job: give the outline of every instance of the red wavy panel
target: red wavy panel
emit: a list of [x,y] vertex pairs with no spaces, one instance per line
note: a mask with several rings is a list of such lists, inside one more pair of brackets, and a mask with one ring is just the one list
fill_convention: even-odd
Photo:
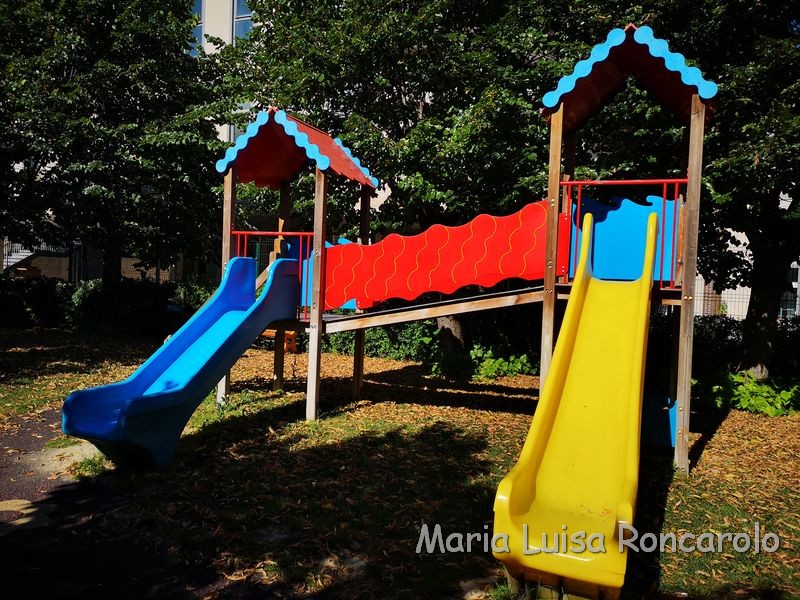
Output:
[[[465,225],[454,227],[435,225],[419,235],[411,236],[390,235],[374,245],[346,244],[327,248],[326,289],[326,309],[334,308],[355,297],[358,308],[368,308],[378,302],[392,298],[414,299],[426,292],[450,293],[467,285],[493,286],[505,279],[518,278],[529,280],[543,279],[544,275],[547,202],[543,201],[527,205],[516,213],[503,217],[480,215]],[[563,270],[562,260],[560,255],[558,270]]]

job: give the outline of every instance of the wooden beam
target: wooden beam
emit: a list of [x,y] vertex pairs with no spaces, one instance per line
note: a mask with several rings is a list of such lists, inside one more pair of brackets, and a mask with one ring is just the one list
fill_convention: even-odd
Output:
[[269,266],[263,270],[258,276],[256,280],[255,286],[256,290],[266,283],[267,278],[268,279],[270,271],[270,267]]
[[[279,327],[276,331],[273,361],[273,391],[283,390],[284,385],[285,347],[284,343],[285,331]],[[280,189],[279,209],[278,214],[277,231],[282,233],[288,226],[288,221],[291,210],[291,185],[285,182]],[[274,241],[272,256],[270,256],[270,263],[281,256],[283,237],[279,235]],[[258,277],[256,283],[257,289],[266,282],[269,274],[269,266]]]
[[696,93],[692,98],[691,116],[689,136],[688,177],[685,209],[683,261],[684,268],[679,335],[677,387],[677,435],[674,458],[678,468],[687,473],[689,469],[689,438],[692,362],[694,309],[699,222],[705,111],[705,105]]
[[317,167],[315,183],[315,192],[313,252],[312,292],[309,328],[309,346],[308,369],[306,401],[306,420],[317,420],[319,403],[321,368],[321,344],[323,332],[324,299],[325,247],[327,224],[327,175]]
[[236,199],[236,174],[234,168],[230,168],[224,177],[223,190],[223,212],[222,235],[222,269],[223,275],[228,262],[232,256],[232,239],[231,232],[235,227]]
[[[277,232],[288,230],[288,223],[292,208],[291,199],[291,189],[290,184],[286,183],[280,187],[279,212],[278,210]],[[277,257],[281,254],[282,236],[278,236],[274,241],[273,251]]]
[[546,249],[541,341],[540,385],[543,385],[551,362],[555,335],[555,310],[556,296],[555,291],[556,275],[555,270],[557,250],[557,237],[561,173],[561,165],[563,134],[563,119],[564,109],[563,104],[550,116],[550,149],[547,200],[548,198],[548,209],[546,229]]
[[563,133],[564,142],[563,143],[563,175],[572,180],[575,178],[576,154],[576,132],[574,130]]
[[[352,393],[353,401],[357,401],[361,399],[363,384],[365,345],[365,333],[363,329],[355,331],[354,350],[353,373],[353,388]],[[359,236],[359,242],[363,245],[368,245],[370,240],[370,200],[374,193],[372,188],[362,185],[361,188],[359,214],[360,219]]]
[[543,289],[534,290],[503,292],[484,297],[448,301],[421,306],[341,317],[334,317],[324,323],[325,333],[333,333],[401,323],[410,321],[423,320],[444,316],[520,305],[541,302],[544,296]]
[[283,390],[284,384],[285,345],[285,329],[278,327],[275,333],[274,343],[273,380],[272,389],[275,391]]
[[361,186],[359,213],[359,243],[367,246],[370,242],[370,221],[371,199],[374,194],[374,190],[366,185]]
[[[222,235],[221,270],[221,277],[224,277],[225,271],[232,255],[232,238],[231,233],[235,226],[236,202],[236,183],[237,179],[236,175],[235,168],[231,167],[225,175],[223,185],[223,212]],[[216,398],[216,404],[224,404],[230,391],[230,373],[228,373],[217,383]]]

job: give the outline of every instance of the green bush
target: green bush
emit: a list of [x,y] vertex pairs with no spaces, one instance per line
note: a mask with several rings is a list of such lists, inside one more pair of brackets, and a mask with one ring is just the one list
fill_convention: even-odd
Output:
[[759,381],[755,380],[745,372],[729,373],[723,383],[712,387],[713,398],[717,406],[721,408],[730,407],[770,416],[779,416],[793,414],[800,410],[800,382],[793,382],[775,378]]
[[500,377],[534,373],[534,369],[527,355],[523,354],[519,356],[512,355],[507,358],[495,357],[492,350],[476,344],[470,351],[470,356],[473,366],[473,377],[476,379],[495,379]]
[[72,297],[73,307],[73,324],[78,331],[105,333],[120,333],[161,337],[173,332],[186,318],[185,314],[170,313],[167,309],[169,299],[175,295],[175,284],[159,284],[150,280],[123,279],[118,290],[111,291],[104,289],[101,280],[81,281]]
[[[371,357],[419,361],[430,368],[438,360],[438,337],[435,321],[420,321],[367,329],[365,333],[365,354]],[[353,355],[354,349],[355,332],[349,331],[325,336],[323,340],[323,351],[349,355]],[[306,341],[298,335],[298,347]]]
[[60,280],[49,278],[37,278],[33,279],[17,280],[24,282],[24,298],[26,306],[30,313],[33,321],[38,325],[49,327],[60,326],[65,324],[70,320],[72,307],[71,298],[74,290],[74,286]]
[[16,292],[3,286],[0,290],[0,327],[15,329],[24,329],[30,326],[31,322],[31,317],[26,309],[24,301],[20,295]]
[[697,316],[694,321],[693,372],[697,374],[708,373],[718,371],[728,371],[735,370],[738,366],[741,358],[742,322],[726,316]]
[[775,343],[772,364],[769,372],[777,375],[790,377],[800,371],[800,317],[796,317],[789,319],[783,319],[778,322],[778,331]]
[[20,278],[0,277],[0,326],[14,328],[24,328],[34,325],[51,327],[65,324],[70,319],[72,286],[59,280],[46,278]]
[[199,309],[213,294],[216,290],[219,284],[206,279],[192,278],[177,284],[175,292],[175,299],[190,314]]

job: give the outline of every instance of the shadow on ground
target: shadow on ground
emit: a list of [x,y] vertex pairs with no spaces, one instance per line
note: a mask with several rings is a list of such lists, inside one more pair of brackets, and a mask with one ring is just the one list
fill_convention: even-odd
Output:
[[275,425],[300,419],[303,408],[298,402],[207,426],[198,434],[184,437],[172,466],[164,473],[137,474],[115,473],[57,490],[43,502],[59,507],[48,527],[5,535],[0,552],[6,583],[4,593],[24,593],[26,597],[202,597],[210,594],[226,597],[449,597],[457,595],[458,580],[492,573],[496,567],[489,554],[480,551],[462,555],[415,554],[421,523],[440,524],[445,532],[480,532],[491,528],[493,488],[480,482],[491,466],[481,455],[486,448],[486,439],[448,424],[436,423],[411,430],[391,428],[378,432],[354,432],[351,438],[312,446],[314,426],[299,426],[280,435],[273,433]]
[[0,382],[14,383],[19,379],[26,379],[48,375],[89,373],[105,360],[112,358],[117,362],[128,365],[137,365],[145,360],[159,344],[158,340],[142,338],[112,338],[79,334],[63,329],[36,328],[27,330],[0,330]]

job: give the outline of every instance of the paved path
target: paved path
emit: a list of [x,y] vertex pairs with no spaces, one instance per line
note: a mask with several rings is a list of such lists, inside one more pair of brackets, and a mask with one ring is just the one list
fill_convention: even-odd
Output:
[[125,509],[125,495],[116,489],[108,476],[79,480],[66,473],[69,465],[98,452],[90,443],[82,443],[64,448],[49,448],[47,442],[60,437],[60,410],[53,408],[29,415],[12,417],[0,430],[0,572],[4,575],[0,592],[1,598],[121,598],[204,597],[227,585],[213,570],[172,564],[161,552],[142,547],[135,533],[124,527],[109,529],[107,517]]

